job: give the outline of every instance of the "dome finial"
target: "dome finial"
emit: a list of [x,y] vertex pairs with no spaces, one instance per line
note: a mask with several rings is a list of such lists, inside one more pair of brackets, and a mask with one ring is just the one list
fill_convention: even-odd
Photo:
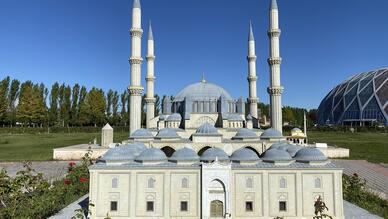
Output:
[[203,83],[207,83],[206,79],[205,78],[205,73],[202,73],[202,77],[200,82]]

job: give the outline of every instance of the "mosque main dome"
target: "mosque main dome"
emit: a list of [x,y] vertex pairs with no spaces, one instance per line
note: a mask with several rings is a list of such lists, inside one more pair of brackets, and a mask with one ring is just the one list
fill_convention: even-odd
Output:
[[202,81],[189,85],[180,91],[176,96],[174,100],[175,101],[182,101],[186,98],[194,101],[201,100],[213,100],[218,99],[221,97],[226,98],[224,99],[232,100],[231,96],[226,90],[219,86],[211,83],[209,83],[203,79]]

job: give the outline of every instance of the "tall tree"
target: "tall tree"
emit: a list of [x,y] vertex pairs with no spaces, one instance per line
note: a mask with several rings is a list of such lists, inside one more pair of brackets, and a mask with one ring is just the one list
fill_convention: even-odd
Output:
[[13,79],[11,83],[10,89],[8,97],[8,104],[9,102],[8,111],[8,121],[12,127],[15,124],[16,120],[16,102],[19,96],[19,91],[20,81],[15,79]]
[[109,89],[108,93],[107,91],[106,103],[107,101],[106,108],[106,113],[108,120],[108,122],[111,118],[112,112],[112,108],[113,94],[114,94],[113,90]]
[[119,96],[117,91],[116,90],[113,94],[112,101],[112,118],[111,122],[113,125],[117,125],[119,118],[118,114],[119,102]]
[[35,85],[30,81],[25,81],[21,86],[20,96],[19,99],[19,103],[17,107],[17,114],[16,112],[17,119],[25,125],[32,125],[34,126],[38,124],[42,124],[44,120],[46,112],[45,113],[44,98],[44,93],[39,85]]
[[86,96],[85,101],[81,104],[80,113],[80,120],[85,124],[93,124],[94,126],[101,125],[105,122],[105,118],[106,102],[104,92],[100,89],[94,88],[94,86]]
[[7,113],[8,105],[8,95],[9,89],[10,77],[8,76],[0,82],[0,124],[2,124],[4,125]]
[[161,110],[161,106],[160,97],[159,95],[155,95],[155,106],[154,113],[155,111],[155,116],[159,115],[159,114]]
[[120,115],[121,119],[121,124],[125,126],[127,125],[128,119],[127,105],[128,103],[128,93],[126,89],[120,96],[121,104],[121,111]]
[[64,124],[64,126],[68,126],[70,122],[70,118],[71,102],[71,90],[70,86],[66,86],[64,89],[63,94],[64,101],[63,99],[63,104],[61,107],[61,111],[62,117]]
[[59,85],[57,82],[52,85],[52,86],[50,94],[50,101],[49,118],[49,124],[52,125],[56,124],[58,121],[58,116],[59,118],[58,111],[58,107],[59,89]]
[[79,109],[79,105],[78,104],[80,92],[80,88],[79,84],[75,84],[73,87],[72,92],[72,96],[71,100],[72,100],[70,117],[71,124],[74,125],[77,123]]

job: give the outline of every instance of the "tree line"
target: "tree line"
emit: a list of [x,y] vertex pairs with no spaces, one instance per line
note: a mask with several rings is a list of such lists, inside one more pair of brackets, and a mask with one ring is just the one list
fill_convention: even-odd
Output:
[[[16,79],[11,79],[9,76],[0,81],[0,126],[27,126],[31,127],[42,126],[57,126],[61,127],[78,126],[100,126],[108,122],[112,125],[117,126],[129,126],[129,94],[127,89],[120,93],[111,89],[105,93],[102,89],[93,87],[90,91],[84,86],[77,84],[71,87],[71,85],[55,83],[49,88],[42,83],[34,83],[31,81],[26,81],[22,83]],[[156,115],[159,113],[161,105],[160,98],[156,95],[155,111]],[[142,121],[145,125],[145,101],[142,101]]]

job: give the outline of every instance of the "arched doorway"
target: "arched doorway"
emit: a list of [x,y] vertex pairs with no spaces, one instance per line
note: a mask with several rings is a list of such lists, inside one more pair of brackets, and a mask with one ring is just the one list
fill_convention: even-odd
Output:
[[248,147],[244,147],[246,148],[250,150],[251,150],[257,154],[257,156],[261,157],[260,156],[260,155],[258,151],[254,148],[250,146],[246,146]]
[[165,154],[167,157],[171,157],[172,155],[175,151],[175,149],[173,149],[173,148],[169,146],[166,146],[160,149],[165,153]]
[[216,218],[223,218],[224,211],[223,202],[219,200],[213,200],[212,202],[211,200],[210,207],[210,216]]
[[211,148],[210,146],[208,146],[201,148],[198,152],[198,156],[200,156],[207,150]]

